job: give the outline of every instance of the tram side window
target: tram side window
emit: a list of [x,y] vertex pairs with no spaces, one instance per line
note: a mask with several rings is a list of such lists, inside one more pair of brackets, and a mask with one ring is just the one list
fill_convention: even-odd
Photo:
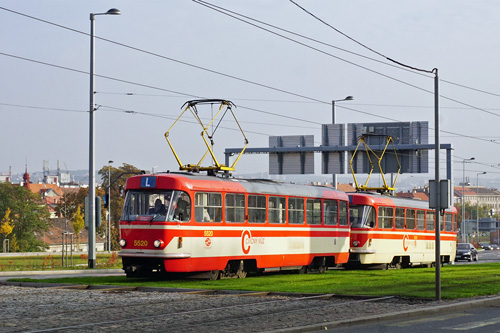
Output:
[[219,193],[207,193],[199,192],[195,194],[195,220],[198,222],[222,222],[222,195]]
[[445,217],[445,231],[452,231],[452,214],[448,213],[446,213],[444,219]]
[[282,197],[271,197],[270,195],[269,200],[269,222],[272,223],[285,223],[286,221],[286,198]]
[[171,204],[174,210],[173,220],[176,221],[184,221],[182,222],[190,221],[191,215],[191,200],[189,196],[186,192],[179,191],[175,191],[172,199]]
[[457,221],[457,215],[455,214],[451,215],[453,216],[453,231],[457,231],[458,230]]
[[425,230],[425,211],[421,210],[417,210],[417,230]]
[[307,219],[307,223],[310,224],[316,225],[321,224],[321,199],[307,199],[306,203]]
[[339,201],[339,225],[343,226],[347,226],[348,224],[348,213],[347,202],[343,201]]
[[378,224],[380,228],[388,229],[392,229],[393,225],[394,215],[394,211],[393,207],[379,207],[379,213]]
[[397,207],[395,211],[395,228],[398,229],[404,229],[405,227],[405,209],[403,208],[401,208]]
[[304,222],[304,199],[302,198],[289,198],[288,201],[288,217],[289,223],[298,224],[303,224]]
[[336,225],[337,223],[337,216],[338,208],[337,201],[333,200],[324,200],[323,203],[323,216],[324,224],[327,225]]
[[263,195],[248,195],[248,221],[254,223],[266,223],[266,197]]
[[435,214],[436,213],[432,211],[428,211],[427,214],[427,224],[426,230],[434,230]]
[[228,222],[245,223],[245,194],[229,194],[229,193],[225,195],[225,221]]
[[406,229],[409,230],[414,230],[415,228],[416,222],[415,217],[416,219],[415,210],[413,209],[407,209],[406,212]]

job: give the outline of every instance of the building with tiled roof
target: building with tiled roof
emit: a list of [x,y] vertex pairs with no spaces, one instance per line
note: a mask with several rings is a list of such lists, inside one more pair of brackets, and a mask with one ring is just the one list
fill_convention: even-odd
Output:
[[456,203],[460,203],[464,202],[473,205],[478,205],[487,206],[488,208],[492,208],[496,210],[500,209],[500,190],[491,188],[487,188],[480,186],[466,186],[464,187],[458,186],[454,188],[454,195]]
[[341,191],[349,193],[352,192],[356,192],[356,188],[354,187],[352,183],[347,184],[343,184],[339,182],[338,184],[337,182],[337,189]]
[[[37,234],[36,237],[45,242],[49,247],[48,252],[61,252],[63,241],[63,233],[68,233],[68,247],[71,243],[71,235],[73,235],[73,252],[84,251],[82,252],[88,251],[88,229],[83,229],[80,233],[80,237],[78,242],[78,235],[75,235],[72,224],[72,222],[64,218],[55,218],[51,220],[51,225],[48,230],[42,234]],[[97,251],[104,251],[104,239],[98,235],[96,235],[96,245]]]
[[405,198],[418,199],[424,201],[429,201],[429,188],[430,187],[426,186],[422,188],[414,188],[413,190],[406,192],[401,192],[395,193],[395,196],[401,198]]

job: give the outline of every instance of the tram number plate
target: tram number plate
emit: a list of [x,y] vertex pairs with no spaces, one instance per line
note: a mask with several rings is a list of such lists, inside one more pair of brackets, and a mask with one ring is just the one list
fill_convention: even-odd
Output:
[[144,240],[134,240],[134,246],[139,247],[147,247],[148,245],[148,241]]
[[204,232],[204,236],[207,237],[212,237],[213,235],[213,230],[205,230]]

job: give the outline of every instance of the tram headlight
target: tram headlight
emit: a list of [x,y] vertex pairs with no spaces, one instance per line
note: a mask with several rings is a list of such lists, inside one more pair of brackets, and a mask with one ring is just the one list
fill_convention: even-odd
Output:
[[154,247],[159,248],[163,247],[164,243],[162,240],[155,240],[153,243]]
[[352,243],[353,246],[356,247],[359,245],[359,241],[358,240],[354,240]]
[[121,247],[125,247],[127,243],[125,239],[121,239],[119,240],[119,244]]

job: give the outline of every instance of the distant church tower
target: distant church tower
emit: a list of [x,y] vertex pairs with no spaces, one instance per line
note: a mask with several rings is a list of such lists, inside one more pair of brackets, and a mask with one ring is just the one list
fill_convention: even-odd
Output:
[[23,186],[28,189],[29,189],[30,179],[30,177],[27,170],[27,163],[26,166],[25,172],[23,176]]

